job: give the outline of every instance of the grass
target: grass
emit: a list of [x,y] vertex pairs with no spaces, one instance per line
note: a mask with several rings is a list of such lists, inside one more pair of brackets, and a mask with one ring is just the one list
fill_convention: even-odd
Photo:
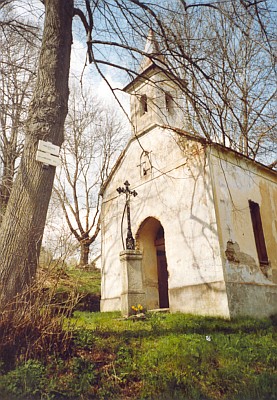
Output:
[[[92,293],[96,295],[100,295],[101,275],[101,271],[97,269],[86,270],[77,268],[60,267],[62,268],[56,268],[50,269],[44,268],[42,272],[46,278],[48,287],[56,286],[56,292],[70,292],[74,290],[81,294]],[[58,274],[58,280],[56,279]]]
[[4,400],[51,399],[144,399],[163,400],[180,399],[265,400],[276,399],[276,327],[271,319],[256,320],[248,318],[231,321],[180,314],[163,314],[149,315],[146,319],[137,321],[122,319],[119,313],[101,313],[75,312],[73,316],[66,320],[64,329],[72,331],[71,350],[67,357],[49,353],[48,359],[26,360],[22,363],[19,358],[16,365],[11,371],[5,371],[4,365],[0,377],[0,398]]
[[[95,297],[99,299],[100,287],[100,272],[66,268],[60,268],[51,275],[46,270],[42,280],[50,290],[46,291],[38,289],[38,296],[33,304],[23,299],[24,313],[20,305],[17,313],[3,315],[0,319],[0,400],[118,400],[138,399],[146,400],[275,400],[277,391],[276,382],[276,319],[257,320],[249,318],[242,318],[231,321],[221,319],[180,314],[148,314],[144,320],[123,319],[119,313],[107,313],[76,311],[77,307],[86,309],[90,299],[95,307]],[[46,300],[52,296],[54,292],[54,301]]]
[[100,295],[100,286],[101,274],[100,270],[95,269],[91,271],[83,271],[77,268],[67,269],[67,277],[61,283],[60,290],[69,290],[73,287],[77,287],[79,293],[92,293]]
[[54,264],[54,266],[40,268],[39,273],[40,278],[43,282],[43,290],[48,290],[53,293],[52,302],[57,304],[57,308],[64,307],[73,293],[80,298],[76,304],[75,309],[82,310],[99,311],[100,307],[101,276],[101,271],[95,268],[91,268],[89,271],[82,268],[71,268],[64,265],[60,266]]

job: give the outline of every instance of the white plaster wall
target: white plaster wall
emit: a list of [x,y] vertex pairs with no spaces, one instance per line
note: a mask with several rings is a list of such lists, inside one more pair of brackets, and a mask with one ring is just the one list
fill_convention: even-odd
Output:
[[213,171],[213,178],[219,218],[220,233],[223,253],[225,251],[228,240],[239,244],[240,251],[252,257],[258,265],[258,260],[248,201],[251,200],[259,204],[262,220],[268,255],[273,269],[277,268],[277,253],[276,249],[277,239],[277,228],[276,224],[277,216],[277,183],[276,174],[268,172],[244,159],[233,154],[229,154],[226,160],[226,154],[216,152],[214,149],[211,158],[211,164]]
[[[214,193],[218,223],[219,236],[225,276],[229,300],[230,314],[248,314],[254,316],[270,315],[277,312],[277,231],[276,227],[277,213],[277,195],[276,174],[265,169],[234,153],[222,151],[212,147],[210,161],[213,178]],[[259,264],[249,206],[249,199],[259,204],[268,256],[271,266],[267,278],[262,272]],[[235,261],[230,260],[226,255],[228,241],[235,250]]]
[[[214,208],[212,188],[210,182],[209,169],[205,162],[205,149],[196,141],[184,141],[182,149],[178,147],[178,137],[171,132],[159,128],[155,128],[131,143],[119,166],[113,175],[104,193],[102,212],[102,300],[101,306],[103,311],[110,309],[112,302],[115,309],[120,306],[118,300],[121,293],[119,253],[122,249],[120,226],[125,200],[124,195],[118,196],[116,188],[120,186],[128,179],[132,188],[139,192],[137,197],[131,199],[131,213],[133,236],[137,232],[142,222],[148,217],[154,217],[160,221],[165,231],[165,243],[169,277],[169,290],[172,294],[170,307],[174,310],[211,314],[211,303],[207,301],[203,302],[201,298],[202,289],[198,290],[199,298],[199,309],[195,299],[184,296],[182,290],[187,287],[196,286],[205,288],[205,297],[209,300],[209,291],[206,284],[211,284],[214,313],[227,316],[228,312],[228,306],[223,284],[220,288],[220,301],[214,301],[217,289],[213,290],[212,286],[223,282],[223,275]],[[139,165],[142,148],[150,152],[152,163],[152,174],[141,178]],[[124,238],[127,236],[124,229]]]

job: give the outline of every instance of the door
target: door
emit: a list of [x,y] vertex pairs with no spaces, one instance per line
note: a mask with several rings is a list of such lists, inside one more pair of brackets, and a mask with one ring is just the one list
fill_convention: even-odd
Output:
[[169,308],[168,284],[168,273],[166,256],[165,247],[164,230],[161,224],[157,233],[155,241],[157,260],[157,273],[158,279],[159,301],[159,308]]
[[169,308],[168,286],[168,274],[166,258],[165,251],[163,250],[157,250],[157,259],[158,277],[159,299],[159,307],[162,308]]

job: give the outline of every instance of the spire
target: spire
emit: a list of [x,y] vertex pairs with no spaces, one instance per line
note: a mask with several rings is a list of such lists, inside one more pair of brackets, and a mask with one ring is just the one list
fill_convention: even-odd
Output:
[[157,41],[155,37],[154,31],[150,28],[148,35],[145,46],[144,52],[148,54],[149,54],[150,58],[145,55],[144,55],[140,65],[139,72],[141,73],[144,71],[149,67],[154,64],[159,65],[159,60],[161,63],[163,67],[164,65],[165,60],[163,55],[162,54]]

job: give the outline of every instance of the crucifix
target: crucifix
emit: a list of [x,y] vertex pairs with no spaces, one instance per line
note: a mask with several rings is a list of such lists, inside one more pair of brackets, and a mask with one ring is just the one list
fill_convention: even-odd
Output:
[[127,231],[126,244],[126,248],[129,250],[134,250],[135,248],[135,241],[132,235],[131,227],[130,208],[130,196],[137,196],[137,192],[135,190],[131,191],[129,188],[130,185],[127,179],[124,183],[125,187],[126,188],[122,187],[117,188],[117,191],[119,194],[124,193],[126,196],[126,202],[124,211],[124,213],[126,208],[127,210]]

